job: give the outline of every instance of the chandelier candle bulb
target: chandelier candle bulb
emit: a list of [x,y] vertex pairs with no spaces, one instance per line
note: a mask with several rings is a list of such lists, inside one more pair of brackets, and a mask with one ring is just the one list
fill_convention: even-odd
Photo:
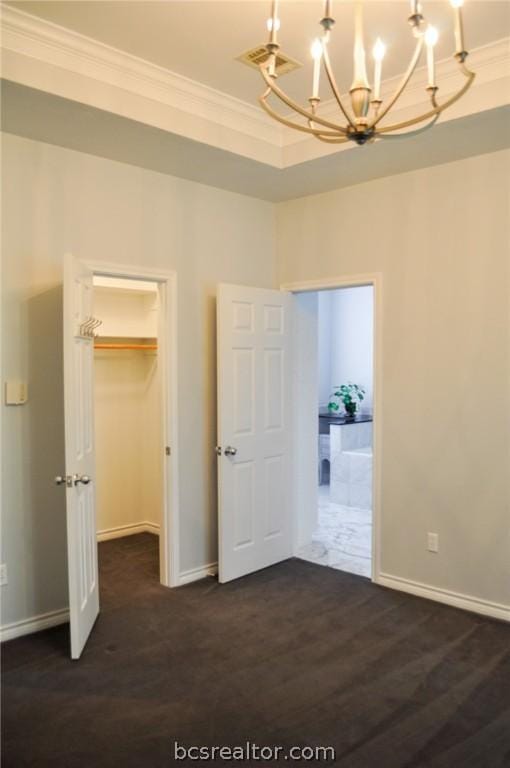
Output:
[[461,8],[463,4],[463,0],[451,0],[451,4],[454,10],[455,18],[455,30],[454,28],[455,37],[456,53],[464,53],[464,34]]
[[355,31],[354,54],[354,78],[353,87],[368,87],[366,68],[365,53],[363,41],[363,10],[362,3],[358,1],[355,7]]
[[268,22],[268,27],[270,34],[269,42],[272,44],[277,44],[277,33],[280,26],[278,15],[278,0],[273,0],[271,8],[271,16]]
[[312,44],[311,49],[311,54],[314,63],[313,68],[313,76],[312,99],[319,99],[319,87],[320,75],[321,59],[323,51],[322,44],[319,39],[315,39]]
[[425,41],[427,48],[427,57],[428,79],[428,88],[435,88],[435,72],[434,49],[438,39],[438,33],[435,27],[429,26],[426,31],[425,36]]
[[382,61],[385,55],[386,47],[379,37],[377,39],[372,52],[375,64],[374,67],[374,94],[373,101],[380,101],[381,78],[382,72]]
[[[266,23],[266,25],[268,32],[271,32],[273,27],[273,19],[269,18]],[[276,33],[280,28],[280,20],[281,19],[277,18],[275,24]]]

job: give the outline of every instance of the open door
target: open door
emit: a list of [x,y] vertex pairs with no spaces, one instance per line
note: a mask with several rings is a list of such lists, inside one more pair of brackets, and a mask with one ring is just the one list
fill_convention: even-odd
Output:
[[95,456],[94,450],[93,373],[93,338],[92,334],[93,274],[83,263],[68,255],[64,267],[64,309],[63,313],[64,355],[65,443],[66,476],[60,479],[66,486],[68,560],[71,658],[79,658],[99,612],[99,595],[94,482]]
[[219,523],[219,581],[226,582],[286,559],[292,555],[292,530],[290,512],[290,392],[291,308],[290,295],[278,291],[222,284],[218,291],[218,445]]

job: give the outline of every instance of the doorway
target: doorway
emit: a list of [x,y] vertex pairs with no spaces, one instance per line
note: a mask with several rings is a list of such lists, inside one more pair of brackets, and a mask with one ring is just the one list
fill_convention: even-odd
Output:
[[302,545],[298,552],[300,558],[366,577],[372,576],[372,514],[373,336],[373,286],[356,286],[317,293],[317,345],[318,349],[317,402],[317,463],[318,499],[316,525],[309,543]]
[[[157,270],[142,270],[84,261],[69,254],[64,258],[63,348],[66,474],[55,478],[55,482],[66,488],[66,504],[71,658],[80,657],[99,612],[98,531],[96,511],[96,488],[97,480],[95,403],[96,389],[104,396],[110,387],[107,406],[99,410],[104,434],[100,435],[99,498],[104,514],[114,514],[114,523],[103,528],[105,518],[99,518],[99,535],[127,542],[126,532],[135,533],[138,525],[145,527],[139,534],[153,538],[159,524],[159,578],[163,586],[176,586],[179,579],[178,541],[177,309],[176,274]],[[123,375],[118,376],[119,358],[110,359],[95,382],[95,354],[132,353],[148,355],[157,352],[157,367],[152,360],[129,359],[122,362]],[[126,412],[127,403],[137,389],[133,381],[143,382],[143,388],[160,393],[141,408]],[[112,301],[114,288],[117,305],[113,310],[94,302],[94,290],[102,288]],[[135,498],[136,519],[120,520],[132,500],[131,495]],[[114,481],[115,463],[127,455],[131,460],[124,462]],[[147,457],[132,456],[136,446],[144,447]],[[133,295],[139,303],[140,318],[132,306]],[[133,491],[132,476],[138,476],[137,493]],[[151,421],[152,428],[146,430],[143,415]],[[143,487],[153,478],[155,484],[149,489]],[[117,488],[117,495],[109,499],[109,493]],[[111,410],[116,416],[108,422]],[[144,439],[150,435],[150,441],[144,446]],[[111,284],[110,277],[119,282]],[[120,434],[123,440],[115,443]]]
[[[161,363],[158,354],[158,337],[160,300],[157,282],[99,276],[93,278],[93,298],[94,316],[101,321],[94,339],[94,402],[96,469],[95,477],[97,539],[99,543],[99,577],[106,570],[111,571],[117,561],[118,581],[144,576],[148,581],[159,581],[159,536],[163,511],[164,473],[163,415]],[[130,574],[126,572],[125,562],[130,562]]]
[[378,443],[380,431],[378,399],[380,395],[381,297],[380,275],[284,285],[282,289],[292,291],[295,327],[293,349],[295,372],[294,413],[294,462],[293,493],[295,514],[294,551],[296,557],[376,580],[379,569],[379,492],[380,476]]

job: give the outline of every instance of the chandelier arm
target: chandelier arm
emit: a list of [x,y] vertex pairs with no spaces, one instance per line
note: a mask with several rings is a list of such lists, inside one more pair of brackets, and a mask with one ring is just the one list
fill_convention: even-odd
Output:
[[398,130],[422,122],[435,115],[439,116],[442,112],[463,96],[472,84],[476,74],[463,67],[465,70],[467,81],[459,91],[442,104],[437,104],[435,108],[415,118],[395,124],[379,129],[376,133],[378,136],[388,132]]
[[[343,136],[335,138],[331,138],[331,132],[327,131],[321,131],[314,134],[317,139],[326,143],[333,144],[345,143],[350,140],[348,136]],[[313,121],[309,120],[308,123],[311,128],[315,128],[314,127]]]
[[400,139],[407,137],[411,137],[416,136],[426,131],[432,127],[437,121],[439,119],[440,113],[437,113],[426,125],[412,131],[408,131],[403,133],[397,134],[392,134],[388,135],[379,131],[375,134],[375,138],[383,140]]
[[354,129],[356,128],[354,121],[344,106],[342,102],[341,96],[331,67],[327,45],[323,45],[323,60],[326,73],[331,89],[340,108],[350,126]]
[[269,88],[263,95],[259,97],[259,102],[264,110],[273,118],[284,125],[293,129],[318,137],[320,134],[334,136],[339,136],[340,130],[336,131],[326,132],[320,130],[295,123],[280,115],[268,105],[266,99],[270,92]]
[[350,142],[348,137],[343,137],[335,139],[325,137],[325,136],[321,134],[317,134],[316,138],[321,141],[330,144],[338,144]]
[[380,112],[374,118],[368,125],[368,130],[374,128],[393,106],[401,95],[408,83],[415,70],[423,48],[423,36],[418,39],[414,53],[408,68],[401,81],[396,91],[393,95],[390,100]]
[[[258,100],[265,105],[266,111],[271,108],[268,107],[266,100],[270,91],[275,94],[278,98],[290,108],[304,117],[308,120],[312,120],[327,128],[332,129],[336,134],[340,133],[345,135],[349,132],[345,128],[325,119],[313,114],[292,100],[273,82],[272,78],[268,75],[265,67],[261,64],[260,69],[262,76],[266,83],[268,90]],[[277,114],[276,112],[273,116]]]

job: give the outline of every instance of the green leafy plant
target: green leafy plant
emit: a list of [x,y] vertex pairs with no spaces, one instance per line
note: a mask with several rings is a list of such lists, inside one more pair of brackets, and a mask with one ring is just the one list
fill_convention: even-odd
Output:
[[363,387],[349,382],[349,383],[335,387],[328,403],[328,409],[330,413],[337,413],[340,409],[340,403],[342,403],[348,416],[354,416],[365,395],[365,391]]

